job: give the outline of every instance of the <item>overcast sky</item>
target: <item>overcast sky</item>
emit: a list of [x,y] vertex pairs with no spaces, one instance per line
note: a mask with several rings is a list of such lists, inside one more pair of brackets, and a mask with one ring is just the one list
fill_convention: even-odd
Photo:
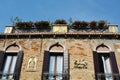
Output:
[[[21,21],[33,21],[33,22],[42,20],[46,20],[55,21],[57,19],[65,19],[67,22],[70,17],[71,19],[72,17],[73,21],[78,20],[92,21],[93,20],[99,21],[100,20],[106,20],[112,24],[118,24],[120,27],[120,0],[1,0],[0,3],[0,32],[4,32],[4,29],[6,25],[12,25],[12,23],[10,19],[17,16],[23,20]],[[120,32],[120,29],[119,30]]]

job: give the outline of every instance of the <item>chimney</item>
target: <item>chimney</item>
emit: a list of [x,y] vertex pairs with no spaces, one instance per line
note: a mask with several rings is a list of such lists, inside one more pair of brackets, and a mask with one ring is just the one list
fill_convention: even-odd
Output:
[[6,26],[5,29],[4,33],[12,33],[13,31],[13,26]]
[[116,24],[109,24],[108,26],[109,32],[118,33],[118,25]]

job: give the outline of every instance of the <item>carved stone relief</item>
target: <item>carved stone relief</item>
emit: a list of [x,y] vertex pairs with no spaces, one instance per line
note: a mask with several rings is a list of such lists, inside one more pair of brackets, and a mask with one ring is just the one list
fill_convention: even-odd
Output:
[[27,71],[31,71],[29,72],[33,71],[36,71],[37,67],[37,58],[35,57],[30,57],[27,64]]
[[84,59],[78,59],[80,60],[75,60],[74,63],[74,68],[83,69],[87,69],[88,65],[88,61]]

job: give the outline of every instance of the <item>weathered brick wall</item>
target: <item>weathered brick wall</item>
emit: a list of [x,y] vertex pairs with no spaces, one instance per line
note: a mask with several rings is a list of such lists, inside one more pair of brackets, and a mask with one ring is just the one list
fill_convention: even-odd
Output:
[[[68,51],[70,58],[70,80],[94,80],[94,67],[93,56],[93,52],[97,46],[103,43],[111,48],[112,51],[115,51],[116,58],[119,70],[120,70],[120,62],[119,64],[120,56],[120,42],[119,40],[115,40],[99,39],[54,39],[50,38],[52,39],[17,39],[19,40],[15,39],[0,40],[0,50],[5,50],[3,49],[14,42],[16,42],[21,48],[24,52],[24,56],[22,66],[20,80],[41,80],[42,66],[43,62],[44,50],[48,50],[49,48],[49,47],[58,42]],[[28,62],[31,57],[35,57],[37,60],[37,65],[36,70],[32,71],[27,70],[27,68]],[[74,62],[76,61],[83,60],[83,59],[87,61],[87,68],[83,69],[79,68],[75,68]]]

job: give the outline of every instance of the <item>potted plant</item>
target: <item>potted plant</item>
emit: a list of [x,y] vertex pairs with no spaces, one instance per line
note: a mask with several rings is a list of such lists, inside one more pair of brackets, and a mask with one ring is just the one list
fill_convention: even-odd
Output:
[[84,21],[82,21],[80,26],[82,27],[80,28],[86,28],[88,26],[88,22]]
[[95,29],[97,26],[97,22],[96,21],[92,21],[89,23],[90,27],[90,28]]
[[49,28],[50,23],[48,22],[50,21],[37,21],[39,22],[35,22],[34,25],[38,28],[42,29]]
[[31,21],[29,22],[25,22],[26,29],[27,28],[32,28],[33,24],[33,22]]
[[49,24],[50,25],[49,21],[41,21],[41,27],[44,29],[49,28]]
[[104,20],[102,20],[98,22],[98,28],[103,29],[106,23]]
[[26,26],[25,22],[17,22],[16,25],[18,28],[25,28],[25,24]]
[[59,19],[55,21],[54,24],[66,24],[68,23],[64,20],[62,20],[64,19],[60,20]]
[[79,29],[81,25],[81,21],[74,21],[72,24],[73,28],[75,29]]
[[66,21],[62,19],[62,20],[59,19],[55,21],[52,27],[53,27],[53,32],[67,32],[68,31],[67,28],[68,30],[67,22]]
[[34,23],[35,27],[37,28],[41,28],[41,23],[42,22],[38,21]]

